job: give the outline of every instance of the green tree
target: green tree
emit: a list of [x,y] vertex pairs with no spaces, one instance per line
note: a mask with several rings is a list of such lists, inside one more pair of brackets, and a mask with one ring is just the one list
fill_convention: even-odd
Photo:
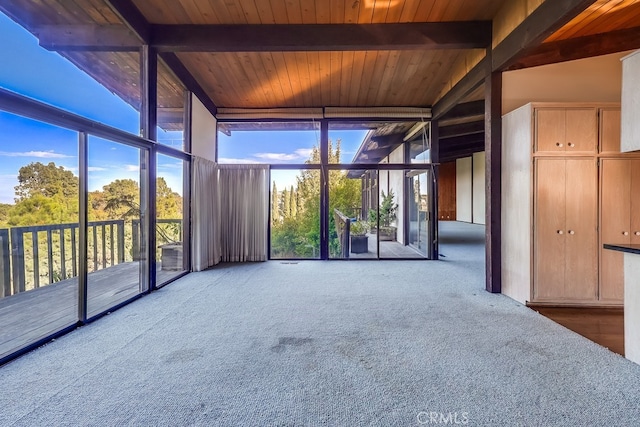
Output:
[[158,177],[156,181],[156,190],[157,198],[156,200],[157,218],[166,219],[181,219],[183,215],[182,202],[182,198],[178,193],[173,191],[168,185],[163,177]]
[[292,185],[291,184],[290,193],[290,197],[291,201],[290,202],[290,215],[293,219],[297,217],[297,191],[294,190],[294,186]]
[[28,198],[17,202],[9,212],[7,223],[11,226],[22,226],[39,225],[54,224],[78,222],[78,211],[76,202],[76,209],[70,209],[66,204],[62,203],[58,197],[47,197],[40,194],[36,194]]
[[285,220],[289,218],[290,218],[290,211],[291,200],[289,191],[285,188],[282,195],[283,203],[283,217]]
[[0,203],[0,226],[5,226],[8,220],[10,212],[13,207],[13,205]]
[[57,167],[53,161],[45,165],[39,162],[35,162],[20,168],[18,178],[19,183],[15,188],[16,197],[16,202],[25,200],[36,195],[40,195],[51,198],[56,197],[64,199],[77,198],[79,186],[78,179],[71,171],[65,169],[61,166]]
[[278,200],[279,200],[277,186],[274,180],[271,196],[271,222],[273,227],[280,222],[280,218],[278,206],[279,205]]
[[105,200],[104,209],[108,214],[110,219],[131,219],[140,217],[140,193],[138,183],[131,179],[118,179],[102,187]]
[[[297,178],[297,185],[285,191],[288,195],[280,197],[282,213],[288,216],[283,222],[272,227],[272,251],[275,256],[292,257],[310,257],[318,254],[314,250],[319,247],[320,239],[320,208],[319,204],[320,188],[320,175],[317,170],[303,170]],[[329,174],[329,192],[331,213],[336,208],[351,216],[355,216],[361,200],[361,183],[359,179],[350,179],[344,171],[331,170]],[[329,147],[329,163],[340,163],[340,139],[334,145],[330,142]],[[315,164],[320,163],[320,153],[318,147],[314,147],[306,163]],[[334,231],[330,237],[331,252],[335,253],[339,245],[337,235]],[[335,229],[333,215],[330,215],[330,230]]]

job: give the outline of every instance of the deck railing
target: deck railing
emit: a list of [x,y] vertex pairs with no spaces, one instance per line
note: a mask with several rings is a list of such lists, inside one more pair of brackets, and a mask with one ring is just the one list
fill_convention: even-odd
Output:
[[[0,266],[3,270],[0,274],[0,297],[8,296],[78,276],[78,223],[17,227],[6,229],[0,229]],[[88,271],[94,271],[121,263],[125,261],[125,220],[119,220],[88,222]],[[46,268],[46,275],[41,273],[41,267]],[[46,253],[46,257],[41,257],[40,252]],[[45,277],[45,283],[40,282]]]
[[[156,219],[157,237],[157,245],[158,247],[164,244],[183,241],[183,234],[182,219]],[[134,219],[131,223],[133,254],[134,259],[139,259],[140,249],[140,238],[141,228],[139,219]]]

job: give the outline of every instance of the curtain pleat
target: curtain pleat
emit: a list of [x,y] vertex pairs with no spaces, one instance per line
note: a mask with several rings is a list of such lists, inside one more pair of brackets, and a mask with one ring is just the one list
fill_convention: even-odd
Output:
[[194,156],[193,160],[192,195],[192,235],[191,239],[192,249],[192,271],[201,271],[220,262],[220,210],[218,176],[218,168],[214,162]]
[[193,165],[192,196],[192,269],[197,272],[221,262],[246,262],[267,260],[268,203],[269,199],[268,165],[220,165],[194,156]]
[[240,262],[267,261],[268,194],[269,190],[268,181],[268,167],[264,165],[225,165],[219,167],[220,191],[222,196],[220,205],[221,211],[221,260],[225,262]]

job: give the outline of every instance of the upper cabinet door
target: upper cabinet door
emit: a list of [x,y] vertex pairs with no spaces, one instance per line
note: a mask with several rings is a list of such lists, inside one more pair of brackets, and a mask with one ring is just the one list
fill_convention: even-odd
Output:
[[565,140],[566,132],[565,127],[566,115],[564,109],[557,109],[540,109],[536,110],[536,143],[535,150],[539,152],[565,152]]
[[568,153],[579,152],[588,152],[592,153],[596,151],[598,136],[597,110],[594,108],[570,108],[566,110],[566,150]]
[[605,153],[620,153],[621,122],[621,113],[620,108],[615,108],[604,108],[600,110],[600,152]]
[[597,146],[598,134],[597,109],[585,107],[583,108],[540,108],[536,110],[536,142],[535,151],[545,153],[560,153],[565,154],[594,153]]

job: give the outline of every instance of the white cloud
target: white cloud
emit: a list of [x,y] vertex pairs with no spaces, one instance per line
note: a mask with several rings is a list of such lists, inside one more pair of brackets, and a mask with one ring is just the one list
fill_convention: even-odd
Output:
[[224,157],[218,159],[220,164],[258,164],[261,163],[255,160],[240,158],[224,158]]
[[308,158],[310,157],[313,151],[313,149],[307,148],[309,149],[305,148],[303,149],[299,149],[295,150],[295,152],[299,157]]
[[304,148],[299,149],[295,149],[294,153],[258,153],[254,156],[263,159],[281,161],[288,161],[302,159],[308,159],[312,153],[312,149]]
[[130,165],[124,165],[124,167],[125,171],[130,172],[134,172],[139,171],[139,165],[132,165],[128,164]]
[[89,166],[88,169],[89,172],[105,171],[109,169],[106,168],[100,167],[95,167]]
[[256,153],[255,156],[259,158],[270,160],[286,161],[290,160],[294,160],[300,157],[296,154],[276,153]]
[[13,157],[25,157],[46,158],[70,158],[74,156],[65,155],[60,153],[56,153],[52,150],[48,151],[39,151],[17,152],[8,152],[0,151],[0,156]]

